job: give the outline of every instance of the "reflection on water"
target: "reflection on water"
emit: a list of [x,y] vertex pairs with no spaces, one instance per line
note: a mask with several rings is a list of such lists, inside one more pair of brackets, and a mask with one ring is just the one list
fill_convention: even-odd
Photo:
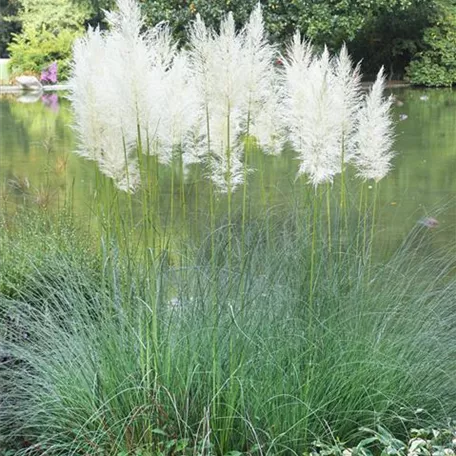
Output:
[[50,109],[53,113],[58,113],[59,109],[59,97],[57,93],[43,93],[43,91],[33,91],[29,92],[26,92],[16,97],[16,98],[12,97],[10,98],[19,103],[29,104],[30,103],[36,103],[41,101],[43,105]]
[[[416,224],[442,233],[442,239],[456,239],[456,212],[455,207],[456,183],[456,93],[450,90],[427,90],[395,89],[395,117],[397,121],[396,157],[394,161],[394,171],[381,183],[379,227],[386,242],[395,244]],[[73,153],[77,147],[71,127],[72,118],[69,103],[60,93],[39,93],[0,98],[0,175],[1,209],[12,211],[16,205],[34,204],[44,207],[62,205],[71,192],[74,209],[81,214],[85,213],[90,205],[95,186],[96,165]],[[297,173],[297,162],[291,152],[278,157],[256,157],[252,166],[257,171],[250,176],[249,193],[252,208],[260,210],[267,206],[281,203],[288,198]],[[164,208],[172,195],[176,202],[170,206],[177,212],[181,189],[184,188],[187,210],[207,212],[208,185],[197,166],[190,166],[183,171],[177,163],[175,168],[160,167],[160,194]],[[138,176],[133,164],[127,175],[122,167],[114,168],[107,163],[104,170],[106,174],[127,186],[132,185]],[[239,203],[242,196],[237,192],[234,203]],[[181,214],[176,213],[174,217],[177,224]],[[435,208],[442,208],[441,213],[437,213]],[[351,185],[359,185],[358,181],[353,181]]]
[[59,109],[59,99],[57,94],[55,93],[46,93],[41,96],[41,100],[44,105],[49,108],[52,112],[57,113],[58,113]]

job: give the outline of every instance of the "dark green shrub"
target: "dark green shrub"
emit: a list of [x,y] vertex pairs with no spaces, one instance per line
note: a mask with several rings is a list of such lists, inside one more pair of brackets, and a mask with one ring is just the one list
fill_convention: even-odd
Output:
[[[366,73],[376,74],[381,65],[385,65],[389,71],[401,76],[412,55],[422,47],[422,38],[424,29],[432,25],[439,0],[331,0],[321,1],[295,0],[291,1],[279,0],[266,0],[262,2],[266,27],[272,40],[282,45],[288,41],[297,28],[318,46],[325,44],[332,50],[337,50],[345,41],[356,60],[363,60],[363,67]],[[186,41],[186,29],[198,12],[208,25],[217,28],[223,14],[231,10],[238,25],[245,23],[251,11],[257,2],[256,0],[143,0],[143,8],[150,25],[162,21],[168,21],[182,44]]]
[[71,59],[72,47],[74,40],[81,32],[68,30],[62,30],[57,34],[52,33],[44,28],[40,31],[33,28],[28,28],[21,33],[14,35],[13,40],[8,47],[11,57],[10,63],[13,76],[24,72],[38,74],[45,68],[49,66],[52,62],[57,61],[58,65],[58,76],[59,80],[64,80],[68,77],[69,65]]
[[426,48],[423,52],[417,54],[409,66],[407,71],[408,77],[411,83],[416,85],[439,86],[452,86],[456,81],[456,9],[453,7],[448,7],[442,11],[441,16],[434,26],[426,30],[423,41],[424,41]]
[[6,49],[11,40],[12,34],[19,32],[21,25],[16,16],[18,8],[18,3],[14,0],[0,0],[0,58],[7,57]]

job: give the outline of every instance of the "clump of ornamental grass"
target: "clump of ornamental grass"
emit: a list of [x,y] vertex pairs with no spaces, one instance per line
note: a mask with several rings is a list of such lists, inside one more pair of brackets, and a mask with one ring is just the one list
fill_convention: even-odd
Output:
[[[226,454],[233,450],[258,454],[303,454],[316,440],[330,444],[336,440],[352,445],[365,435],[360,428],[377,429],[377,424],[400,436],[406,429],[442,425],[455,411],[455,318],[452,306],[455,298],[454,257],[438,253],[423,254],[432,243],[429,231],[418,229],[390,260],[380,267],[373,265],[368,273],[353,238],[350,251],[342,256],[329,254],[325,238],[318,236],[319,249],[328,255],[313,268],[320,281],[311,303],[308,298],[311,264],[312,234],[296,229],[296,219],[279,216],[267,224],[249,223],[242,238],[247,245],[242,259],[233,253],[229,274],[228,235],[236,246],[242,237],[221,227],[217,230],[215,268],[210,246],[194,252],[191,259],[182,258],[177,267],[170,264],[165,251],[149,268],[127,266],[119,257],[105,260],[101,283],[93,279],[93,272],[61,254],[44,263],[14,300],[2,294],[0,303],[3,315],[1,346],[8,359],[0,367],[1,384],[0,435],[11,440],[25,439],[33,449],[51,454],[121,454],[174,452],[178,444],[187,448],[186,454]],[[158,346],[152,346],[151,327],[156,324]],[[72,270],[71,278],[54,272]]]
[[[323,211],[327,221],[326,237],[330,246],[336,230],[339,244],[335,250],[342,253],[347,235],[349,213],[356,212],[365,223],[359,237],[366,253],[369,238],[374,239],[377,185],[372,199],[366,196],[366,186],[347,179],[347,167],[353,166],[363,182],[382,179],[392,166],[393,127],[390,114],[391,100],[384,98],[385,75],[382,69],[369,93],[362,93],[360,67],[353,64],[345,46],[333,57],[326,48],[320,54],[297,31],[284,56],[279,56],[275,46],[268,43],[260,4],[256,7],[245,26],[237,30],[231,13],[222,18],[218,32],[206,26],[199,15],[189,28],[189,49],[179,49],[165,23],[145,32],[139,5],[133,0],[118,0],[118,12],[108,14],[109,31],[91,30],[75,46],[70,95],[75,114],[75,128],[80,139],[79,154],[96,161],[100,170],[97,207],[100,232],[106,245],[111,245],[113,239],[125,241],[121,251],[132,251],[128,238],[141,245],[143,260],[147,262],[169,239],[163,239],[163,233],[173,230],[175,212],[182,214],[185,226],[190,225],[185,184],[186,169],[196,166],[210,182],[208,208],[212,234],[215,230],[218,206],[226,203],[228,231],[235,230],[233,195],[242,186],[242,205],[241,231],[244,232],[249,216],[248,208],[255,204],[248,189],[252,158],[262,151],[277,156],[285,143],[291,145],[299,164],[294,190],[302,206],[311,203],[313,210],[307,221],[313,239],[310,301],[317,284],[315,275],[317,236],[317,221]],[[171,172],[167,223],[162,227],[163,197],[160,193],[160,182],[165,166],[177,165],[177,180],[173,167]],[[346,199],[348,185],[351,189],[361,187],[359,203],[349,208]],[[179,209],[175,207],[176,181],[179,181]],[[227,255],[231,257],[233,245],[229,235]],[[339,204],[333,204],[335,189],[339,189]],[[192,184],[198,195],[198,179]],[[259,173],[265,173],[261,160]],[[119,190],[127,193],[126,197],[119,196]],[[215,254],[214,238],[211,247]],[[113,180],[113,187],[105,177]]]
[[[9,362],[0,369],[5,391],[0,410],[0,433],[11,439],[21,437],[50,454],[133,454],[137,452],[180,454],[226,454],[233,450],[263,455],[304,453],[314,440],[355,442],[361,427],[375,429],[378,423],[395,433],[423,423],[440,423],[455,412],[454,351],[455,321],[451,307],[456,291],[450,279],[455,262],[436,253],[417,261],[429,233],[419,230],[382,268],[372,261],[378,185],[369,199],[366,192],[369,181],[379,182],[391,168],[394,131],[390,115],[391,100],[384,97],[385,76],[382,68],[369,92],[360,91],[360,67],[353,64],[345,47],[334,57],[326,48],[319,53],[297,33],[282,57],[266,39],[260,5],[253,11],[246,26],[237,30],[231,14],[223,18],[218,32],[207,27],[198,15],[190,28],[189,49],[179,49],[165,23],[145,32],[139,6],[134,0],[118,0],[118,12],[108,13],[109,31],[91,30],[75,45],[70,97],[74,108],[80,155],[98,163],[96,206],[99,265],[96,275],[62,255],[44,262],[16,296],[1,295],[0,303],[5,319],[2,340]],[[264,161],[257,159],[260,152],[278,156],[284,143],[291,146],[298,162],[292,205],[282,212],[265,206],[265,213],[256,220],[250,217],[249,177],[255,172],[264,173]],[[185,181],[190,167],[208,180],[207,227],[194,244],[187,231],[191,228]],[[164,173],[171,173],[167,225],[161,227],[165,195],[160,184]],[[183,229],[176,231],[172,220],[176,213],[184,220]],[[241,205],[234,207],[234,193],[242,190]],[[219,210],[226,201],[227,214]],[[173,205],[177,190],[179,207]],[[192,184],[198,195],[198,180]]]

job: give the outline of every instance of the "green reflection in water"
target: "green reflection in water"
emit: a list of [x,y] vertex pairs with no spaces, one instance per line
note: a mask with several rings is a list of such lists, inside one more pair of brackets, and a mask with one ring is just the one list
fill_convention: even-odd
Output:
[[[456,239],[456,95],[452,90],[427,90],[400,89],[393,92],[397,100],[394,116],[398,120],[396,148],[398,154],[394,162],[394,171],[381,183],[378,225],[383,246],[394,247],[422,217],[435,217],[440,222],[436,239],[441,244]],[[0,98],[0,177],[1,207],[4,212],[13,211],[20,205],[37,205],[43,208],[62,207],[65,201],[71,200],[76,214],[87,215],[92,211],[96,169],[95,164],[84,160],[72,153],[77,146],[71,126],[72,117],[69,104],[61,94],[48,94],[35,98],[19,99],[11,96]],[[184,194],[187,216],[193,215],[194,224],[185,226],[181,206],[181,173],[177,163],[174,169],[161,167],[159,188],[162,226],[166,226],[173,218],[173,231],[191,231],[195,236],[198,232],[198,220],[207,224],[209,185],[198,165],[191,167],[184,173]],[[292,152],[288,151],[280,157],[267,157],[253,153],[250,165],[255,171],[249,177],[249,202],[252,214],[289,201],[293,198],[293,186],[305,185],[304,180],[295,183],[297,164]],[[219,216],[225,213],[225,197],[221,196],[218,202]],[[241,207],[242,190],[238,190],[234,199],[234,207]],[[359,187],[359,181],[352,178],[349,185]],[[173,216],[171,216],[171,190],[173,185]]]

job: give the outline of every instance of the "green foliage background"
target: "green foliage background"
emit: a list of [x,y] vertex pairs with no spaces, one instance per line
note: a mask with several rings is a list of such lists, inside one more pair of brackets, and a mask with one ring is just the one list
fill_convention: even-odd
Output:
[[13,76],[22,73],[33,73],[38,74],[52,62],[57,61],[59,70],[58,76],[60,80],[67,78],[73,43],[76,37],[83,34],[85,23],[94,13],[90,4],[76,4],[69,0],[17,0],[18,6],[14,20],[21,24],[21,32],[11,34],[11,40],[8,45],[8,49],[11,59],[10,65]]
[[[283,46],[297,28],[318,47],[326,44],[332,51],[337,50],[345,41],[355,60],[363,60],[363,70],[367,77],[373,76],[383,64],[391,78],[407,77],[415,85],[448,86],[453,84],[456,78],[456,36],[454,31],[456,23],[456,0],[263,0],[265,22],[271,39]],[[36,73],[56,59],[60,64],[60,79],[65,79],[71,52],[71,43],[88,25],[105,27],[103,10],[114,7],[114,0],[0,0],[0,55],[5,55],[8,50],[12,60],[13,73],[32,72]],[[244,24],[258,0],[140,0],[149,26],[161,21],[169,22],[181,44],[185,45],[187,28],[198,12],[210,26],[217,28],[221,17],[231,10],[239,27]]]
[[[368,74],[375,74],[381,65],[385,65],[391,76],[402,77],[406,66],[417,52],[423,48],[423,36],[426,29],[434,24],[441,8],[441,0],[262,0],[266,25],[272,39],[284,45],[297,28],[318,46],[326,45],[333,51],[338,49],[345,41],[356,60],[363,60],[363,71]],[[185,43],[185,29],[198,12],[207,23],[216,28],[222,15],[231,10],[239,27],[246,21],[257,0],[170,0],[144,0],[142,4],[150,25],[162,21],[168,21],[176,31],[179,38]]]
[[40,30],[33,28],[28,28],[20,34],[15,35],[12,42],[9,46],[11,57],[10,65],[13,75],[26,72],[29,73],[39,74],[45,68],[55,61],[58,63],[58,76],[60,80],[67,78],[69,73],[69,67],[74,39],[82,33],[65,29],[56,34],[49,31],[44,27]]
[[12,34],[20,31],[20,24],[16,16],[19,7],[18,0],[0,0],[0,58],[7,57],[7,46],[10,41]]
[[448,5],[441,9],[434,26],[427,29],[424,34],[423,40],[424,46],[424,50],[416,55],[408,68],[408,75],[411,82],[418,85],[435,86],[451,86],[455,84],[456,79],[456,6]]

